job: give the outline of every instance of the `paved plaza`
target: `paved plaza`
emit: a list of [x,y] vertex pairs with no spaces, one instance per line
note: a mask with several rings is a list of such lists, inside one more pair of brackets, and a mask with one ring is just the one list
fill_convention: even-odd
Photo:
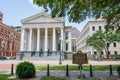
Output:
[[[16,65],[21,62],[27,61],[32,62],[35,66],[40,65],[48,65],[46,64],[55,65],[59,65],[59,60],[0,60],[0,65],[3,64],[15,64]],[[120,65],[120,61],[98,61],[90,60],[89,59],[88,64],[83,64],[86,65],[91,65],[89,64],[94,65],[111,65],[109,64],[114,65]],[[71,65],[75,65],[77,64],[72,64],[72,60],[66,60],[62,61],[62,64],[60,65],[68,65],[66,64]]]

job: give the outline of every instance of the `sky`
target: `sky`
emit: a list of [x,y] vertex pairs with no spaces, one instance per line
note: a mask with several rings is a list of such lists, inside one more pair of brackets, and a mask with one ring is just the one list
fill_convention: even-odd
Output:
[[[33,4],[33,0],[0,0],[0,11],[4,14],[3,17],[3,23],[10,26],[20,26],[18,25],[22,26],[21,22],[20,22],[21,20],[31,16],[39,13],[44,10],[42,7],[38,7],[37,5]],[[76,27],[80,32],[89,20],[88,19],[84,21],[79,24],[75,23],[69,23],[67,19],[65,19],[66,24],[68,24],[72,26],[72,27]]]

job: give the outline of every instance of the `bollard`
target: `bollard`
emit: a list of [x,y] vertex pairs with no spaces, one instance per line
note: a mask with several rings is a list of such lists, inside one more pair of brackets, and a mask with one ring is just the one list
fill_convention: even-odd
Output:
[[47,76],[50,76],[49,71],[49,64],[47,64]]
[[91,64],[90,67],[90,77],[93,77],[92,66]]
[[69,76],[69,70],[68,72],[69,68],[68,70],[68,65],[66,65],[66,76]]
[[80,67],[82,71],[82,65],[80,66],[78,66],[79,71],[80,69]]
[[109,65],[110,73],[110,77],[113,75],[112,70],[112,65]]
[[14,64],[12,64],[11,67],[11,76],[14,75],[13,70]]

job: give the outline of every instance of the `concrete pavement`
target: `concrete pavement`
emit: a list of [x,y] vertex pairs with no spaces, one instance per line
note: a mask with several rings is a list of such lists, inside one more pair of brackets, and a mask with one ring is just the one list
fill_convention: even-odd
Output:
[[[57,60],[3,60],[1,61],[0,59],[0,64],[15,64],[16,65],[21,62],[27,61],[32,62],[35,66],[40,65],[48,65],[46,64],[55,65],[59,65],[59,61]],[[88,61],[88,64],[83,64],[86,65],[91,65],[89,64],[94,65],[111,65],[109,64],[114,65],[120,65],[120,61]],[[72,64],[72,60],[64,60],[63,62],[62,60],[62,65],[67,65],[65,64],[72,65],[78,65],[76,64]]]
[[[113,73],[114,76],[113,77],[109,77],[109,71],[93,71],[93,73],[94,77],[89,77],[89,71],[83,71],[83,72],[87,77],[87,78],[83,80],[120,80],[120,79],[115,71]],[[14,64],[14,68],[16,68],[16,65],[21,62],[24,62],[24,60],[2,60],[4,61],[0,61],[0,73],[7,73],[9,74],[10,72],[11,64]],[[59,61],[53,60],[31,60],[28,62],[32,62],[35,66],[42,65],[48,65],[46,64],[55,65],[59,65]],[[120,61],[89,61],[88,64],[84,64],[87,65],[91,65],[89,64],[94,65],[111,65],[109,64],[114,65],[120,65]],[[52,71],[54,70],[50,71],[50,75],[52,76],[65,77],[65,71]],[[77,80],[77,74],[78,76],[80,72],[78,71],[69,71],[69,80]],[[46,76],[46,71],[44,70],[40,71],[37,71],[36,74],[36,78],[28,79],[31,80],[39,80],[42,76]],[[72,64],[72,61],[70,60],[64,60],[63,62],[62,60],[62,65],[67,65],[65,64],[72,65],[78,65],[76,64]],[[14,71],[15,73],[15,70]]]

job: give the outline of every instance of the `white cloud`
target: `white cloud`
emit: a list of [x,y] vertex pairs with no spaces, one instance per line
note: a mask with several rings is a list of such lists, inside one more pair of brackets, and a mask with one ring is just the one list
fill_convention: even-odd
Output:
[[33,0],[28,0],[28,1],[33,8],[37,9],[41,8],[40,7],[34,4],[33,5]]

